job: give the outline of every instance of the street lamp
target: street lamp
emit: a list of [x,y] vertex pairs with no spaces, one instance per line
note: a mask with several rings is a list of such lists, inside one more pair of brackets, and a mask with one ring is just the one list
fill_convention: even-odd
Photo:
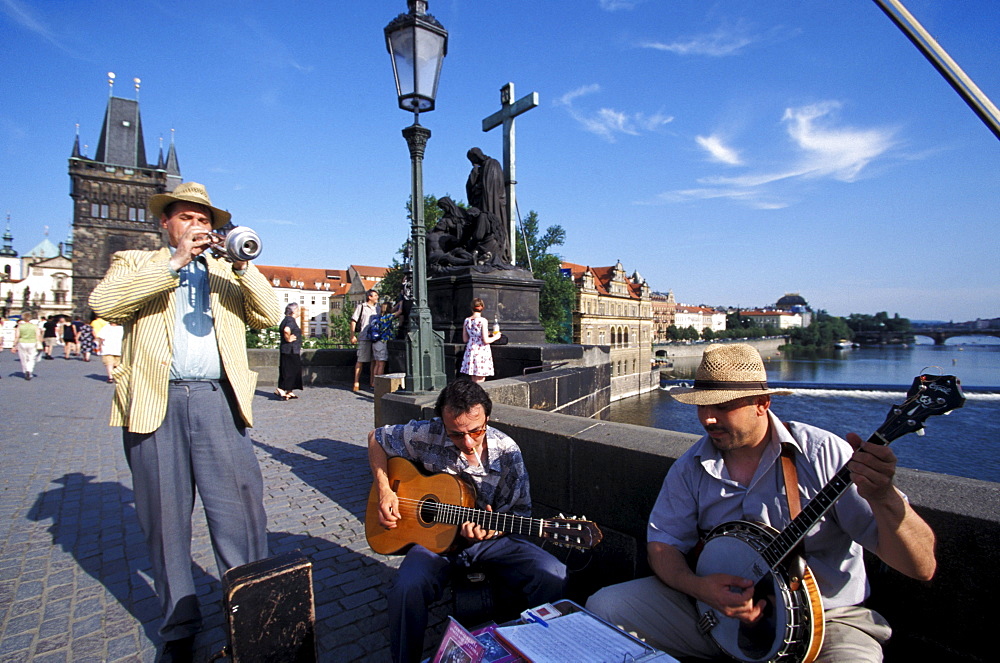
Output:
[[407,373],[409,378],[407,386],[410,391],[438,391],[445,386],[443,334],[434,331],[427,298],[426,229],[424,223],[422,161],[426,144],[432,132],[419,124],[419,113],[433,110],[441,66],[447,51],[447,32],[439,22],[426,12],[426,0],[407,0],[409,13],[397,16],[384,30],[387,48],[391,57],[400,108],[414,113],[414,123],[402,131],[410,152],[412,181],[411,202],[411,232],[413,271],[412,283],[414,300],[407,337]]

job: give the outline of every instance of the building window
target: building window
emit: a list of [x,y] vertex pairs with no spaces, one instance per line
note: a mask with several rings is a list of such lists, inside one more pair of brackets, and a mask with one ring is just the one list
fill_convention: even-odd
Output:
[[101,212],[100,217],[105,219],[109,218],[109,207],[107,204],[103,204],[99,207]]
[[96,218],[98,218],[100,214],[100,206],[95,203],[91,205],[91,212],[90,216]]
[[134,208],[130,207],[128,211],[128,217],[129,221],[136,221],[137,219],[137,212],[136,208]]

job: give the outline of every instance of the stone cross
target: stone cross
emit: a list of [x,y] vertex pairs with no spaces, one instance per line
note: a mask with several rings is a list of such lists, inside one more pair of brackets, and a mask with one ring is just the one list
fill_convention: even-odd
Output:
[[538,92],[533,92],[514,102],[514,84],[509,82],[500,89],[502,108],[482,121],[482,128],[485,133],[498,126],[503,125],[503,166],[506,183],[506,199],[509,223],[510,264],[516,264],[517,213],[515,191],[516,180],[515,169],[515,133],[514,118],[538,105]]

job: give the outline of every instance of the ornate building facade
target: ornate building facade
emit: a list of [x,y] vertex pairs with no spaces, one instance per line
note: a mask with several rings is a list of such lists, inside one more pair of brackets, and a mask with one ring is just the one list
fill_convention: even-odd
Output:
[[182,181],[175,148],[172,139],[166,159],[161,146],[158,162],[154,164],[147,163],[139,105],[139,101],[110,96],[108,102],[95,156],[90,158],[81,152],[78,133],[69,160],[70,194],[73,200],[74,280],[72,307],[75,314],[86,315],[89,311],[88,300],[90,293],[106,273],[114,252],[129,249],[155,249],[164,246],[159,219],[150,218],[146,202],[154,194],[172,191]]
[[620,262],[608,267],[593,267],[563,262],[562,268],[569,271],[577,290],[577,295],[573,315],[573,343],[583,345],[605,345],[610,347],[612,390],[612,401],[658,387],[658,376],[651,373],[653,333],[653,318],[650,287],[637,271],[629,277]]
[[57,246],[46,237],[31,250],[19,257],[12,245],[12,237],[9,220],[3,238],[3,246],[0,250],[0,314],[4,317],[17,316],[25,312],[32,318],[72,314],[73,270],[71,242],[61,243]]
[[651,294],[651,307],[653,318],[653,343],[663,343],[670,340],[667,331],[670,326],[674,324],[677,304],[672,289],[666,294],[655,292]]

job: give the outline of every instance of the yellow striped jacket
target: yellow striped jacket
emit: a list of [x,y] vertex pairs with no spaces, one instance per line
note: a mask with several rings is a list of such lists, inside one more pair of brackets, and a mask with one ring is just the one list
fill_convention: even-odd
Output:
[[[114,372],[116,386],[110,422],[111,426],[124,426],[135,433],[151,433],[160,426],[165,416],[172,358],[176,290],[180,279],[169,271],[170,250],[165,247],[157,251],[123,251],[114,254],[108,273],[91,294],[89,304],[99,317],[124,325],[122,364]],[[242,418],[247,426],[252,426],[251,404],[257,381],[257,373],[249,370],[245,342],[246,325],[258,329],[276,325],[282,317],[277,298],[271,285],[253,264],[249,263],[243,276],[236,275],[230,264],[205,254],[209,275],[210,305],[223,370],[234,391]]]

